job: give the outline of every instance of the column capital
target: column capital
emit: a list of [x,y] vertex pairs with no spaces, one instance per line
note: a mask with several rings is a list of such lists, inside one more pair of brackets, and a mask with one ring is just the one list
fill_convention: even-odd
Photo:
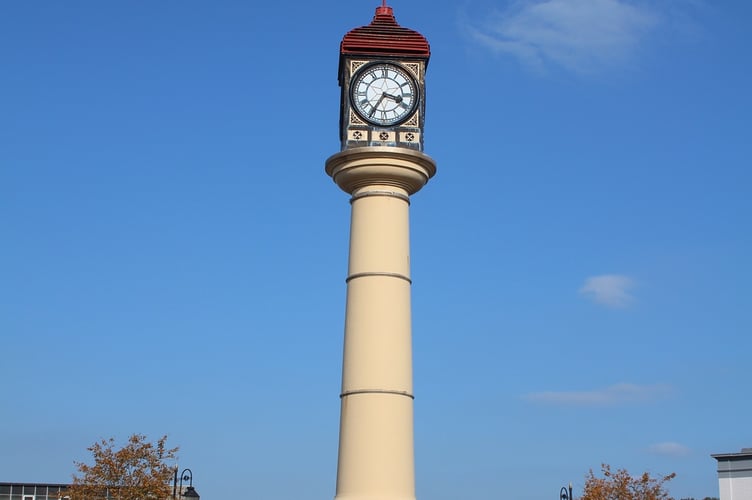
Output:
[[436,172],[436,165],[434,159],[423,153],[412,149],[380,146],[354,148],[342,151],[327,159],[325,168],[326,172],[342,190],[350,194],[358,189],[371,185],[393,186],[402,189],[411,195],[420,190]]

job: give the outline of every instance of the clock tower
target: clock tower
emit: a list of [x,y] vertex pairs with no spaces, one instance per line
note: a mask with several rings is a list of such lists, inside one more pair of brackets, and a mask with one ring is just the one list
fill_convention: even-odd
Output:
[[339,62],[341,151],[326,160],[326,172],[342,190],[350,195],[351,212],[350,243],[345,321],[338,465],[335,500],[415,500],[413,429],[413,408],[409,230],[410,197],[422,188],[436,172],[435,162],[423,152],[423,133],[425,109],[425,72],[430,54],[429,43],[420,33],[400,26],[396,21],[392,8],[383,1],[370,24],[350,31],[342,39]]

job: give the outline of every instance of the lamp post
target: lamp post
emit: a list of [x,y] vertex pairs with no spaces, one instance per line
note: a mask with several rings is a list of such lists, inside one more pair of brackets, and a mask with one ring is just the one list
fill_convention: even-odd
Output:
[[[187,468],[180,473],[179,482],[178,481],[178,468],[176,468],[174,473],[173,494],[173,500],[178,500],[177,491],[181,492],[179,496],[188,500],[200,500],[200,497],[192,485],[192,471]],[[185,480],[189,483],[184,493],[183,491],[183,481]]]
[[573,498],[572,485],[573,484],[569,483],[568,487],[562,487],[560,491],[560,500],[574,500]]

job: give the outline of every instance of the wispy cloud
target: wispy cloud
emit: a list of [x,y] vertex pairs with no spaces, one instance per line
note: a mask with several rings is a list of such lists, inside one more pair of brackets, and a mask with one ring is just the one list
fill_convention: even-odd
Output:
[[623,275],[610,274],[588,277],[578,292],[596,302],[609,307],[618,308],[622,308],[626,307],[632,303],[634,297],[628,292],[634,285],[634,281],[630,278]]
[[648,449],[648,451],[653,454],[675,457],[688,456],[692,451],[687,447],[679,443],[673,442],[664,442],[651,445]]
[[605,68],[623,64],[633,57],[648,34],[658,26],[660,17],[647,2],[638,3],[633,0],[522,0],[511,3],[511,7],[493,13],[479,26],[469,22],[465,27],[473,39],[491,50],[515,56],[528,65],[541,70],[551,63],[579,73],[594,73]]
[[657,400],[667,396],[671,391],[671,387],[665,384],[647,385],[640,385],[621,383],[606,388],[587,391],[580,391],[540,392],[527,394],[525,397],[528,401],[547,404],[579,406],[608,406],[649,402]]

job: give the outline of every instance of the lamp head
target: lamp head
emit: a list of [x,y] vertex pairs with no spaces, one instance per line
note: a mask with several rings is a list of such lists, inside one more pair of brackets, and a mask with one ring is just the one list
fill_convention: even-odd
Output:
[[187,500],[200,500],[200,496],[199,495],[196,491],[193,486],[188,486],[182,496]]

